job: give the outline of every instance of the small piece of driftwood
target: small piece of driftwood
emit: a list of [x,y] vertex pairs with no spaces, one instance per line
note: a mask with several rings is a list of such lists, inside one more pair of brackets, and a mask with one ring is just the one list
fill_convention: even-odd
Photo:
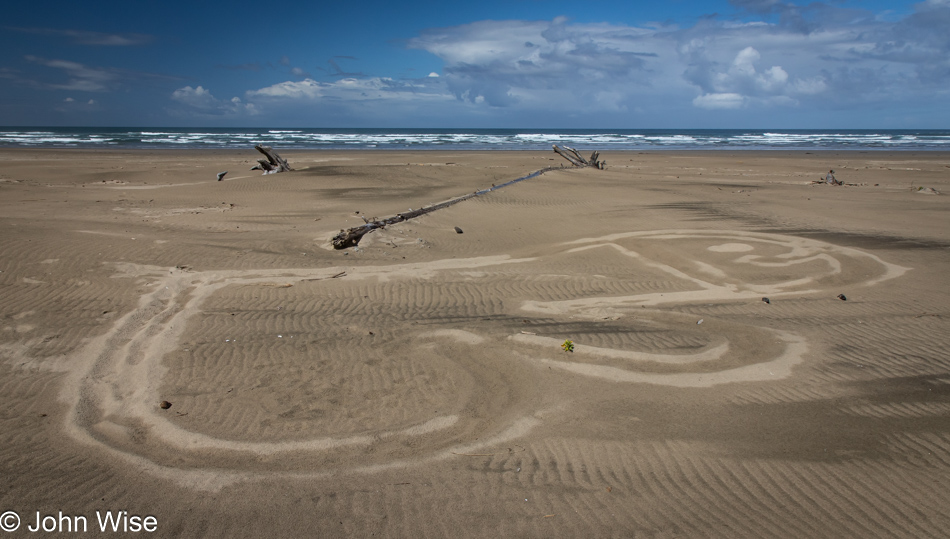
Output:
[[250,170],[262,170],[265,175],[270,174],[293,170],[285,159],[279,156],[279,154],[270,147],[258,144],[254,147],[267,158],[265,159],[259,159],[257,165]]

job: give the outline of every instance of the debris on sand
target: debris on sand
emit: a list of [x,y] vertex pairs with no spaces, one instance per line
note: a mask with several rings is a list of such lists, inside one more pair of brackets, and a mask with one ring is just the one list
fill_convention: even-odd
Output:
[[289,165],[287,160],[279,156],[279,154],[270,147],[258,144],[254,147],[267,158],[265,159],[258,159],[258,164],[250,169],[252,170],[262,170],[265,175],[294,170]]

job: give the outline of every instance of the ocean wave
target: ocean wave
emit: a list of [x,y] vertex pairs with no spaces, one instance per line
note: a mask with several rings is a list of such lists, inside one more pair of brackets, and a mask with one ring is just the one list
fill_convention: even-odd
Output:
[[140,148],[200,148],[205,147],[246,148],[259,143],[290,149],[341,149],[364,148],[389,149],[458,149],[547,150],[554,144],[583,148],[625,150],[680,149],[879,149],[946,150],[950,142],[950,131],[876,130],[830,131],[782,130],[520,130],[504,129],[453,130],[367,129],[180,129],[158,128],[131,129],[83,128],[28,128],[0,130],[0,147],[81,147],[100,146]]

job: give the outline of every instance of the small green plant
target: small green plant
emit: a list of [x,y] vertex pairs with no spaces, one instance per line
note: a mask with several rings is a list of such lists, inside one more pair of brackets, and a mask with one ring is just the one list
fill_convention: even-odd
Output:
[[568,339],[561,345],[562,349],[567,352],[573,352],[574,350],[574,344],[572,340]]

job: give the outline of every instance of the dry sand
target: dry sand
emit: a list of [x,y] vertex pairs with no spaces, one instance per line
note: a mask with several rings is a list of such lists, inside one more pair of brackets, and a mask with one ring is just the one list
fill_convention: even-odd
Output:
[[[924,195],[923,187],[950,194],[950,156],[946,153],[823,152],[605,153],[609,170],[558,170],[366,236],[358,248],[334,252],[328,239],[340,229],[499,184],[562,161],[542,152],[286,152],[295,172],[263,177],[248,170],[256,152],[0,150],[0,511],[16,511],[25,527],[44,515],[85,515],[92,534],[98,509],[154,516],[162,537],[388,536],[393,537],[936,537],[950,534],[950,195]],[[848,186],[812,185],[831,167]],[[566,338],[575,341],[573,354],[560,349]]]

